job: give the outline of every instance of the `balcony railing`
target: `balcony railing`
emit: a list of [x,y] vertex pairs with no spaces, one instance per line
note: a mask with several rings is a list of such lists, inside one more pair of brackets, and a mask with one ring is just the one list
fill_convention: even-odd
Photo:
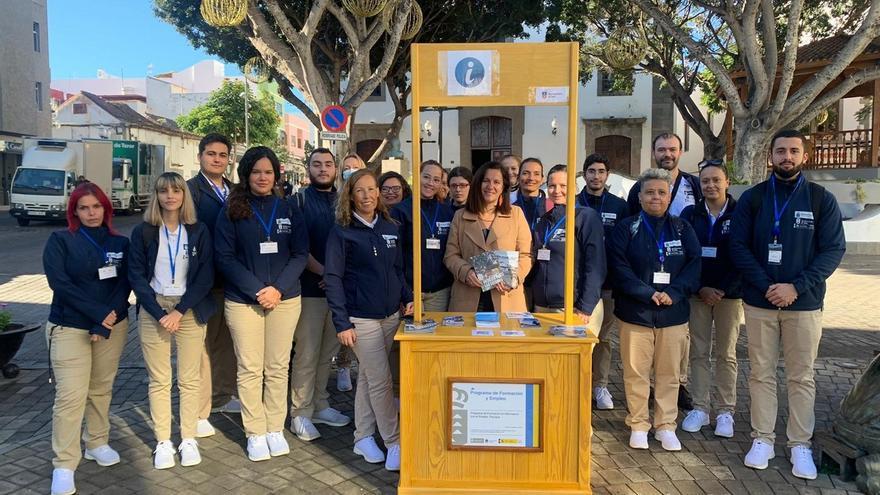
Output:
[[871,129],[859,129],[842,131],[813,133],[809,135],[812,143],[812,154],[806,166],[810,169],[842,169],[872,166],[871,155]]

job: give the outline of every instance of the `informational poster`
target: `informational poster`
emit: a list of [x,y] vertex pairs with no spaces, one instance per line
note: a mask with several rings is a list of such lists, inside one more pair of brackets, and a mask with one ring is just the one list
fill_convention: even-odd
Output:
[[541,396],[542,382],[525,380],[472,381],[450,378],[449,449],[490,449],[541,450]]
[[534,97],[534,102],[538,104],[553,104],[568,103],[569,93],[569,88],[564,86],[560,87],[539,87],[535,88]]
[[492,94],[494,71],[494,50],[463,50],[446,52],[447,58],[447,96],[488,96]]

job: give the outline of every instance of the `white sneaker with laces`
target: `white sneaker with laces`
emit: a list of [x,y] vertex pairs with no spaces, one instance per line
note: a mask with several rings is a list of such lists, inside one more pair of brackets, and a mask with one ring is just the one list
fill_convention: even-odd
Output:
[[594,387],[594,398],[596,409],[601,410],[611,410],[615,408],[613,403],[612,396],[607,388],[608,387]]
[[638,431],[632,430],[629,442],[629,446],[634,449],[649,449],[648,438],[648,431]]
[[365,437],[355,443],[353,451],[357,454],[362,456],[368,463],[376,464],[385,461],[385,456],[372,437]]
[[401,462],[400,455],[400,444],[396,444],[388,447],[388,450],[385,462],[385,469],[389,471],[399,471]]
[[216,434],[216,431],[208,419],[199,419],[197,423],[197,427],[196,438],[203,438],[212,436]]
[[252,461],[257,462],[271,459],[270,450],[268,444],[266,435],[254,435],[249,437],[247,446],[248,458]]
[[686,416],[682,423],[682,429],[687,432],[695,433],[700,431],[702,427],[710,424],[709,415],[704,411],[697,409],[692,409]]
[[664,450],[671,451],[680,451],[682,447],[680,441],[679,441],[675,432],[671,430],[659,430],[655,432],[655,439],[661,442],[661,445]]
[[171,468],[175,466],[175,460],[174,456],[175,452],[175,447],[171,441],[161,441],[158,442],[154,451],[154,468],[159,470]]
[[775,454],[773,445],[765,442],[759,439],[754,439],[750,450],[746,455],[744,461],[745,466],[760,470],[766,469],[770,460],[774,458]]
[[817,478],[817,469],[814,462],[811,449],[803,445],[799,445],[791,448],[790,455],[790,459],[792,466],[792,474],[796,477],[809,480],[813,480]]
[[202,460],[200,454],[197,441],[191,438],[189,439],[183,439],[178,449],[181,460],[181,465],[185,467],[194,466],[200,464]]
[[717,415],[716,420],[716,425],[714,433],[717,436],[727,438],[732,438],[734,435],[734,420],[732,414],[727,412]]
[[120,458],[118,453],[108,445],[105,444],[94,449],[86,449],[84,455],[84,459],[96,461],[99,466],[106,467],[114,465],[120,462]]
[[296,416],[291,423],[291,430],[300,440],[307,441],[312,441],[322,436],[314,425],[311,419],[303,416]]
[[353,387],[351,377],[351,371],[349,367],[345,367],[337,369],[337,391],[344,392],[351,391]]
[[53,470],[53,473],[51,487],[51,495],[73,495],[76,491],[74,480],[74,471],[69,469],[57,468]]
[[288,455],[290,452],[289,444],[285,438],[283,432],[279,431],[275,432],[270,432],[266,435],[271,457]]
[[330,426],[339,427],[345,426],[352,422],[350,418],[339,411],[331,407],[326,408],[313,414],[311,420],[312,424],[325,424]]

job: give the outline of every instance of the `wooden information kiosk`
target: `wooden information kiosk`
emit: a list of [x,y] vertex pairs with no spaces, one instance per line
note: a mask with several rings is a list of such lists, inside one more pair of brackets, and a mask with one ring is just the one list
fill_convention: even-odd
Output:
[[[500,327],[489,331],[476,328],[473,314],[463,314],[463,327],[438,327],[430,334],[397,333],[401,348],[401,451],[400,494],[589,494],[590,487],[591,409],[591,354],[597,339],[593,333],[582,339],[548,335],[550,325],[575,325],[573,290],[573,262],[567,261],[565,273],[565,312],[556,314],[536,314],[542,325],[538,330],[521,329],[519,323],[500,313]],[[568,184],[575,184],[577,127],[578,43],[495,43],[487,44],[412,44],[412,122],[419,123],[421,107],[551,106],[568,107]],[[423,313],[421,301],[421,250],[414,248],[415,319],[431,318],[439,323],[452,313]],[[420,246],[421,226],[419,180],[413,179],[413,245]],[[566,232],[574,232],[575,186],[568,188]],[[574,236],[566,236],[566,260],[574,259]],[[413,164],[422,162],[418,145],[413,147]],[[419,125],[413,125],[413,143],[419,142]]]

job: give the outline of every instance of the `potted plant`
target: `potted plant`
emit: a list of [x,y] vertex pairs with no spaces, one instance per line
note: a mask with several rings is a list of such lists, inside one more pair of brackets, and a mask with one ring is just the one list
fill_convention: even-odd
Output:
[[40,328],[41,324],[37,323],[23,323],[13,322],[13,317],[12,312],[8,309],[8,305],[4,303],[0,303],[0,366],[3,376],[7,378],[14,378],[19,374],[20,370],[18,366],[11,362],[11,361],[20,348],[26,334]]

